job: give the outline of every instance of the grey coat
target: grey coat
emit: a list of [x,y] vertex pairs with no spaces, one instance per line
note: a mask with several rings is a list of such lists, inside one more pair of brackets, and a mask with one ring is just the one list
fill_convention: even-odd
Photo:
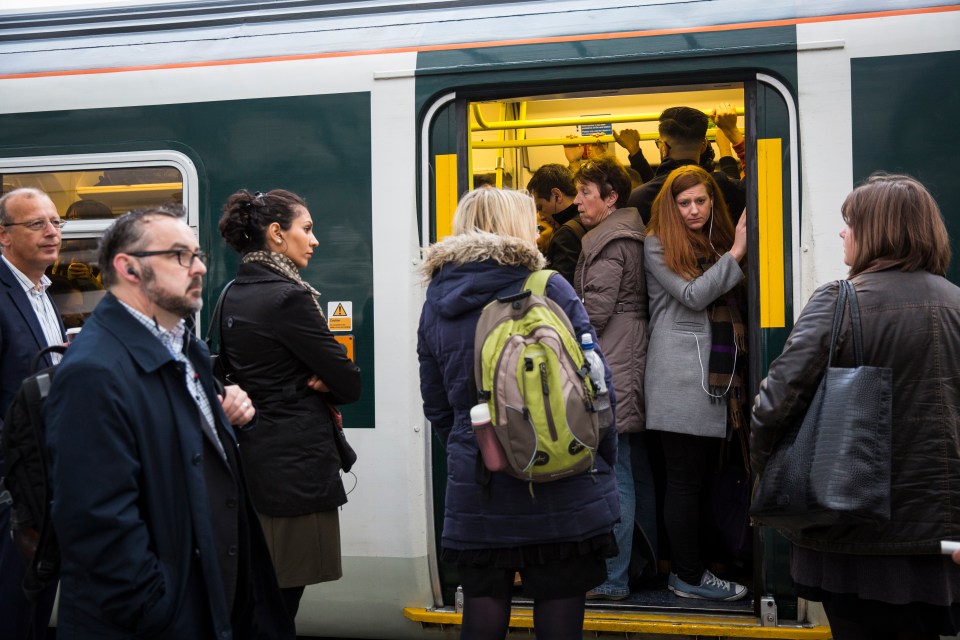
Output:
[[647,288],[649,296],[650,332],[645,381],[647,425],[648,429],[712,437],[724,437],[726,433],[726,402],[713,402],[707,391],[708,370],[711,347],[711,334],[707,308],[712,302],[738,284],[745,277],[740,266],[730,253],[725,254],[701,276],[688,281],[665,265],[663,248],[658,236],[648,236],[645,243],[645,264]]
[[643,264],[645,228],[636,208],[617,209],[582,238],[582,250],[574,277],[575,290],[582,299],[612,373],[617,402],[616,409],[617,433],[640,432],[645,427],[643,383],[647,346],[647,298]]

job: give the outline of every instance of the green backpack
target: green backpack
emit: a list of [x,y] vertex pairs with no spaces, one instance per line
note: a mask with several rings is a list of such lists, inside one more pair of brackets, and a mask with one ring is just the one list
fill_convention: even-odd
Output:
[[519,293],[492,301],[482,311],[475,334],[475,376],[479,389],[479,400],[488,404],[493,428],[507,458],[506,474],[533,482],[547,482],[593,469],[596,452],[601,436],[601,425],[593,403],[596,393],[571,323],[559,305],[544,295],[548,278],[556,271],[542,270],[530,274]]

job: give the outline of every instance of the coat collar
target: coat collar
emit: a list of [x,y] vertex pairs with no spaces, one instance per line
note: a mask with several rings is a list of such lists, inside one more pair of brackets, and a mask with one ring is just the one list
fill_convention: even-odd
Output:
[[589,261],[611,241],[618,238],[630,238],[643,242],[645,238],[645,227],[637,209],[632,207],[626,207],[614,211],[598,225],[589,231],[582,239],[582,243],[584,259]]
[[[95,318],[105,330],[113,335],[126,347],[134,361],[145,371],[154,372],[166,364],[175,360],[163,343],[136,319],[109,290],[97,306],[91,321]],[[191,357],[196,354],[188,353]]]
[[472,233],[450,236],[435,244],[423,249],[423,262],[420,269],[425,278],[429,281],[442,266],[449,265],[461,265],[472,262],[491,260],[501,265],[522,267],[532,271],[542,269],[546,263],[545,259],[536,248],[517,238],[478,231]]

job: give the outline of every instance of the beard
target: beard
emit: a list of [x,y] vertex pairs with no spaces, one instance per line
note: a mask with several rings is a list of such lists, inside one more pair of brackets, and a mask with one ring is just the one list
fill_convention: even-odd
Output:
[[[154,271],[148,266],[143,266],[141,286],[151,303],[164,310],[181,318],[186,318],[199,312],[203,305],[202,297],[189,294],[185,291],[181,296],[162,289],[157,285]],[[199,290],[202,284],[201,276],[197,276],[190,282],[190,287]]]

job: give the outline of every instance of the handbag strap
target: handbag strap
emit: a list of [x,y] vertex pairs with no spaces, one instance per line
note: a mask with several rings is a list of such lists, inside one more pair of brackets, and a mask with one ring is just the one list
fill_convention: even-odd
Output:
[[847,289],[847,304],[850,310],[851,328],[852,334],[856,366],[859,367],[863,365],[863,351],[861,325],[860,314],[856,290],[853,284],[848,280],[842,280],[840,284]]
[[855,366],[860,367],[863,363],[863,352],[860,313],[856,291],[852,283],[847,280],[839,280],[838,298],[835,310],[831,335],[830,351],[828,357],[828,368],[832,367],[832,362],[835,352],[845,310],[849,307],[855,362]]
[[844,313],[846,307],[846,303],[848,291],[844,284],[844,279],[838,282],[838,296],[835,308],[831,332],[830,348],[829,346],[827,369],[831,368]]
[[230,287],[234,284],[234,279],[225,284],[220,294],[214,309],[205,339],[205,342],[210,349],[214,336],[218,337],[218,352],[222,352],[222,335],[221,326],[222,307],[226,294]]

